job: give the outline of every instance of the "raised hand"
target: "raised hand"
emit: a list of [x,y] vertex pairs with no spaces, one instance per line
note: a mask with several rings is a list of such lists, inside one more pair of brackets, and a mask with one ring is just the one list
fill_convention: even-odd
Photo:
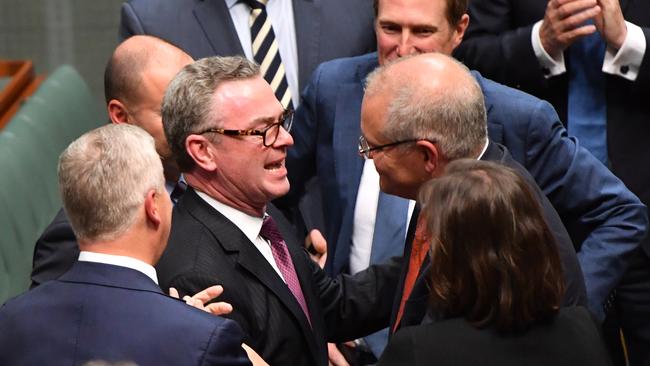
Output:
[[[574,42],[580,38],[593,33],[597,30],[596,25],[592,24],[585,24],[586,20],[593,19],[597,23],[597,17],[601,14],[602,10],[599,4],[601,0],[549,0],[543,21],[540,28],[540,37],[542,46],[549,55],[555,58]],[[604,1],[612,1],[618,4],[618,0],[602,0]]]

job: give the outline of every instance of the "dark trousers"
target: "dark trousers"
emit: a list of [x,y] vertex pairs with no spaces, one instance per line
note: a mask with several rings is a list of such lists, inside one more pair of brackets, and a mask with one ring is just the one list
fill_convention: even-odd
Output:
[[[626,354],[630,366],[650,366],[650,258],[640,247],[633,255],[630,266],[621,281],[614,294],[612,303],[603,326],[605,339],[616,365],[624,366]],[[621,345],[621,337],[618,329],[622,329],[625,346],[625,351]]]

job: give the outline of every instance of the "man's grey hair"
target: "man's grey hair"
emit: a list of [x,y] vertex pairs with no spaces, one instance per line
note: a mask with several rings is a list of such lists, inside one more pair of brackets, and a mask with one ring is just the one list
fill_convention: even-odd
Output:
[[90,241],[110,241],[120,236],[132,226],[149,190],[154,189],[165,194],[164,178],[161,160],[156,152],[153,138],[141,128],[126,124],[109,124],[87,132],[69,145],[60,156],[58,168],[59,187],[64,207],[74,232],[78,239]]
[[[467,72],[466,75],[455,83],[453,88],[446,90],[430,88],[422,84],[422,76],[411,78],[390,78],[387,73],[390,67],[410,58],[402,58],[390,64],[376,69],[366,78],[366,95],[371,96],[383,90],[388,90],[392,95],[383,131],[383,136],[392,141],[400,141],[412,139],[425,139],[436,143],[448,160],[472,157],[485,142],[487,137],[487,119],[484,98],[480,87],[464,65],[450,57],[444,56]],[[400,148],[408,148],[407,144]],[[431,75],[432,80],[437,75]]]
[[162,118],[166,137],[180,169],[184,172],[188,171],[194,166],[194,162],[185,149],[186,138],[191,134],[200,132],[205,129],[220,127],[223,122],[220,118],[219,111],[212,107],[213,96],[218,86],[227,81],[239,80],[252,78],[260,75],[259,66],[243,57],[239,56],[229,57],[217,57],[201,59],[183,68],[171,82],[166,91],[162,105]]

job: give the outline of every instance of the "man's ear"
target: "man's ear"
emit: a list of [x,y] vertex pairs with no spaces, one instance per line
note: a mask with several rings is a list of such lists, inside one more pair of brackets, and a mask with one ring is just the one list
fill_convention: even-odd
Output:
[[433,176],[440,164],[441,155],[437,145],[427,140],[420,140],[416,142],[417,149],[418,148],[423,160],[423,164],[424,168],[428,174]]
[[211,142],[201,135],[189,135],[185,141],[185,147],[188,154],[201,169],[208,171],[213,171],[217,169],[217,166],[215,156],[216,153]]
[[468,14],[463,14],[461,18],[456,25],[454,29],[455,32],[453,36],[454,49],[459,46],[463,39],[465,33],[469,24],[470,19]]
[[115,99],[111,99],[107,106],[108,113],[110,121],[115,124],[128,123],[133,123],[130,118],[129,114],[123,103]]
[[160,204],[158,195],[162,194],[151,188],[146,194],[144,204],[145,212],[147,219],[147,223],[152,225],[157,228],[161,224],[162,220],[162,208]]

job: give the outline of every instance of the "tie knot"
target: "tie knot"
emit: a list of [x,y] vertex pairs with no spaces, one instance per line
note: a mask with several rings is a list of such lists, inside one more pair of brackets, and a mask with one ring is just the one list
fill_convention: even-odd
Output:
[[260,231],[260,236],[268,240],[273,244],[282,240],[282,236],[278,229],[274,220],[269,214],[264,218],[262,227]]
[[265,7],[268,2],[268,0],[241,0],[239,1],[248,5],[253,9],[261,9],[265,8]]

